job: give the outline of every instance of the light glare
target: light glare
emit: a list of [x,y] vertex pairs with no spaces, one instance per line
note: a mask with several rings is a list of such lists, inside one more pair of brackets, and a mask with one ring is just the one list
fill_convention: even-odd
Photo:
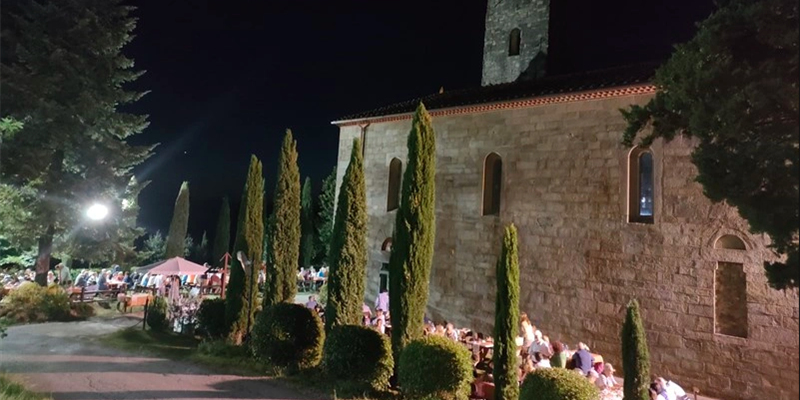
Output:
[[98,221],[104,219],[108,214],[108,210],[106,206],[99,204],[93,204],[87,211],[87,216],[92,220]]

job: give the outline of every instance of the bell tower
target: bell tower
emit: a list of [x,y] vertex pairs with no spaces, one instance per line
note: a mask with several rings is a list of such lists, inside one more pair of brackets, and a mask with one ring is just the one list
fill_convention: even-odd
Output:
[[520,79],[535,79],[544,76],[548,43],[549,5],[551,0],[488,0],[485,27],[482,80],[482,86],[511,82]]

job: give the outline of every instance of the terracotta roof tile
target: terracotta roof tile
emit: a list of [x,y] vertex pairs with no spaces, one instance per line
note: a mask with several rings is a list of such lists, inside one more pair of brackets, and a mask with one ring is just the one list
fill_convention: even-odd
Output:
[[348,121],[413,112],[421,100],[429,111],[446,108],[498,102],[550,95],[602,89],[607,88],[648,83],[652,80],[657,64],[638,64],[640,65],[627,66],[568,75],[552,76],[533,81],[522,81],[433,94],[359,113],[348,115],[338,121]]

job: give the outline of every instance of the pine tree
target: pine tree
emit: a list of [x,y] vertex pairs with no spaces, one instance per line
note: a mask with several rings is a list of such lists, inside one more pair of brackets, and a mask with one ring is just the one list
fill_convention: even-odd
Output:
[[185,238],[187,234],[189,214],[189,185],[186,181],[181,184],[179,193],[175,203],[173,215],[168,234],[166,243],[165,258],[168,259],[175,257],[184,257],[185,251]]
[[366,193],[360,138],[353,142],[350,161],[345,173],[339,193],[337,209],[331,246],[327,300],[325,312],[326,331],[338,325],[360,325],[363,316],[362,307],[364,298],[367,256],[366,236],[367,228]]
[[622,111],[628,125],[623,136],[623,143],[631,147],[639,136],[641,146],[649,146],[657,137],[669,141],[679,135],[694,138],[692,162],[697,168],[697,181],[702,185],[704,194],[713,202],[725,202],[738,210],[740,216],[748,222],[752,234],[769,234],[771,248],[785,259],[777,262],[766,262],[764,266],[770,285],[776,289],[796,289],[800,284],[800,244],[798,240],[800,189],[800,151],[799,109],[800,85],[798,74],[798,39],[800,25],[797,0],[727,0],[719,2],[720,8],[700,25],[695,37],[687,43],[678,46],[668,62],[659,68],[653,81],[659,92],[644,106],[634,105]]
[[[238,345],[253,326],[256,308],[257,286],[258,272],[262,260],[264,230],[263,209],[264,181],[262,173],[262,163],[252,154],[244,196],[246,196],[240,214],[240,220],[234,247],[236,253],[241,252],[246,256],[251,265],[244,265],[237,259],[234,263],[234,268],[242,277],[237,279],[241,284],[242,290],[239,297],[241,306],[240,311],[231,318],[232,323],[229,334],[229,340]],[[229,300],[233,293],[228,292]]]
[[218,265],[225,254],[229,252],[230,248],[230,209],[228,197],[227,196],[222,198],[222,203],[217,222],[213,246],[211,264],[214,265]]
[[497,263],[496,272],[497,283],[493,357],[494,365],[494,380],[496,387],[495,395],[497,400],[517,400],[519,396],[518,369],[516,352],[517,348],[515,340],[518,334],[519,320],[519,269],[517,231],[512,223],[505,230],[502,246],[501,255]]
[[297,276],[301,234],[300,209],[300,177],[297,159],[296,143],[293,138],[291,131],[287,130],[280,154],[275,195],[274,210],[268,243],[270,247],[269,256],[274,263],[268,267],[265,286],[264,307],[276,304],[280,302],[294,302],[297,289],[296,274]]
[[315,237],[312,190],[311,178],[307,177],[302,187],[301,204],[301,230],[302,236],[300,252],[300,267],[311,267],[316,252],[315,243],[316,245]]
[[322,189],[318,199],[319,208],[316,227],[317,231],[318,252],[316,258],[316,262],[330,265],[328,258],[330,247],[330,243],[333,231],[336,182],[336,166],[330,174],[323,182]]
[[392,328],[392,345],[395,359],[399,359],[400,350],[410,341],[421,336],[423,331],[423,321],[428,298],[429,281],[434,249],[435,228],[435,137],[430,116],[421,102],[413,117],[412,128],[408,137],[408,165],[403,178],[403,188],[400,207],[397,212],[390,259],[390,305]]
[[[126,113],[127,106],[141,98],[143,94],[125,89],[142,74],[133,69],[134,61],[122,55],[122,50],[133,38],[136,21],[131,15],[133,8],[118,0],[99,1],[53,0],[50,1],[4,2],[0,11],[3,15],[3,46],[0,69],[3,83],[0,95],[4,119],[24,122],[18,133],[9,137],[7,124],[3,127],[0,196],[5,192],[15,194],[13,202],[0,198],[0,232],[15,245],[37,245],[36,281],[44,286],[55,242],[68,240],[71,233],[83,225],[87,198],[102,198],[116,216],[133,175],[132,168],[152,155],[152,146],[133,146],[130,139],[148,126],[147,117]],[[125,217],[94,229],[125,230],[117,224],[135,224],[135,218]],[[127,242],[127,234],[119,238]]]
[[628,400],[649,400],[649,395],[650,369],[649,352],[646,337],[646,333],[642,321],[638,302],[634,299],[630,301],[627,307],[626,317],[622,329],[622,358],[624,378],[623,386],[624,398]]

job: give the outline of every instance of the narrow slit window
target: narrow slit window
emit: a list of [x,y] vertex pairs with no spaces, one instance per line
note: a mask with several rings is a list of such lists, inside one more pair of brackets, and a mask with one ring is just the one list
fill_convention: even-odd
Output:
[[519,29],[515,28],[510,32],[509,37],[509,56],[514,56],[519,55],[520,51],[521,38]]
[[399,206],[399,200],[401,188],[402,172],[402,162],[397,158],[393,158],[390,163],[389,168],[388,190],[387,195],[387,211],[391,211],[396,210]]
[[490,153],[485,159],[484,168],[483,204],[483,215],[499,215],[500,210],[502,187],[502,160],[498,154],[494,153]]
[[653,223],[655,211],[654,204],[655,193],[654,160],[653,154],[650,150],[636,147],[629,152],[628,167],[628,222],[645,223]]

